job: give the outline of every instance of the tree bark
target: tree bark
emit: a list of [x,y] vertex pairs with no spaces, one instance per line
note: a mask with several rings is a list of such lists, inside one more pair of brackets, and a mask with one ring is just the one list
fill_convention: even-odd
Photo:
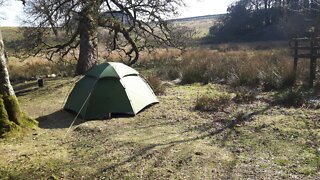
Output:
[[15,96],[15,94],[9,79],[9,74],[6,65],[6,61],[4,49],[4,45],[1,32],[0,30],[0,94],[8,96]]
[[98,63],[98,48],[97,50],[98,42],[97,35],[98,35],[94,20],[93,21],[92,16],[89,15],[91,14],[86,14],[81,17],[79,24],[80,42],[80,51],[77,66],[76,73],[77,75],[82,74],[94,66]]
[[9,74],[6,65],[6,60],[4,50],[4,44],[2,39],[1,30],[0,32],[0,137],[4,137],[8,135],[13,132],[18,131],[22,128],[21,127],[33,126],[37,124],[37,122],[29,117],[22,113],[17,99],[15,95],[14,91],[9,79]]

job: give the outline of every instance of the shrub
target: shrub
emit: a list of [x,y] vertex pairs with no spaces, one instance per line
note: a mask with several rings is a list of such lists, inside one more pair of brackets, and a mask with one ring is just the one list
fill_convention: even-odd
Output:
[[227,93],[207,93],[209,94],[205,94],[198,98],[197,98],[195,106],[195,110],[204,111],[217,111],[222,110],[231,103],[232,98],[233,98],[231,94]]
[[165,93],[165,91],[166,87],[158,77],[153,75],[151,75],[147,77],[147,81],[153,90],[156,95],[161,95]]

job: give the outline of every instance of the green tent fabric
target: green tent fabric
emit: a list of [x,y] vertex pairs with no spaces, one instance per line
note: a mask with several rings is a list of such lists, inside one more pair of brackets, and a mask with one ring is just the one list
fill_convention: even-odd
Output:
[[110,62],[108,63],[104,63],[94,67],[86,72],[84,77],[77,83],[71,92],[64,107],[65,110],[69,110],[79,114],[84,119],[92,119],[106,114],[107,113],[122,113],[135,115],[147,106],[159,102],[149,85],[140,77],[138,72],[130,67],[120,63]]

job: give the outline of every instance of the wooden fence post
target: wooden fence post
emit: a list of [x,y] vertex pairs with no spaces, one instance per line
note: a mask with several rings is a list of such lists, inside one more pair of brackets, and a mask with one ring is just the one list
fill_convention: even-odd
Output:
[[317,43],[316,42],[316,38],[314,34],[311,39],[311,51],[310,55],[311,53],[310,66],[310,73],[309,86],[312,88],[314,86],[314,82],[316,73],[316,66],[317,56],[317,52],[316,47],[315,47]]
[[296,82],[297,71],[298,61],[298,38],[297,40],[298,36],[296,36],[294,40],[294,82]]
[[[292,40],[294,41],[294,45],[293,46],[290,42],[291,49],[292,47],[294,50],[294,62],[293,66],[294,74],[294,81],[296,81],[297,75],[297,70],[298,62],[299,58],[308,59],[310,59],[310,66],[309,83],[309,87],[313,88],[312,87],[314,86],[314,82],[316,78],[317,62],[318,55],[320,57],[318,53],[318,51],[320,48],[319,43],[320,45],[320,37],[318,37],[316,33],[312,33],[314,34],[309,38],[298,38],[297,34]],[[303,41],[310,42],[310,46],[305,46],[302,42],[302,46],[301,47],[301,43],[299,47],[299,41]],[[308,50],[309,52],[309,54],[303,53],[303,52],[299,54],[299,49],[302,50]]]

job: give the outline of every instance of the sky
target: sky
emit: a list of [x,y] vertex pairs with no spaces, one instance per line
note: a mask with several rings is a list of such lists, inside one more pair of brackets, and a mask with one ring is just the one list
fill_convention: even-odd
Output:
[[[187,6],[179,9],[180,13],[179,18],[208,15],[226,13],[228,5],[232,3],[235,0],[185,0],[185,2]],[[19,19],[23,16],[23,8],[22,3],[16,0],[5,0],[8,5],[0,8],[0,19],[0,26],[18,26],[21,24]]]

